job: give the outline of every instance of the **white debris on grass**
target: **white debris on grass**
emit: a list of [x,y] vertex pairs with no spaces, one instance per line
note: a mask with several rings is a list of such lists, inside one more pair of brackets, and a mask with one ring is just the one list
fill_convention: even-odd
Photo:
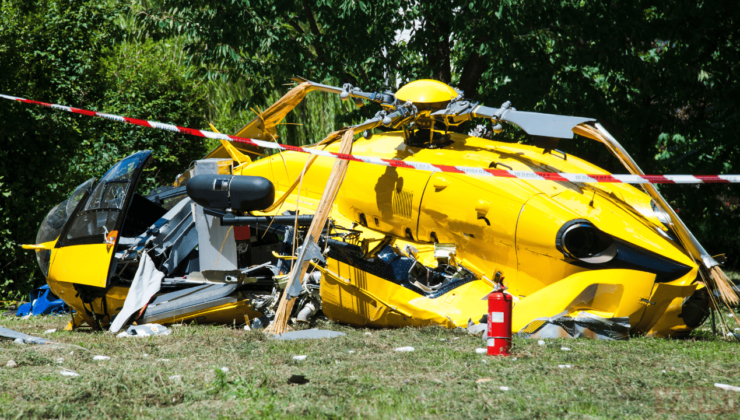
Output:
[[172,375],[174,376],[170,376],[169,379],[171,381],[177,381],[181,380],[181,375]]
[[60,372],[63,376],[76,377],[80,376],[80,374],[76,372],[69,370],[64,370]]
[[247,324],[244,326],[244,330],[249,331],[251,331],[251,327]]
[[538,340],[538,345],[541,346],[545,346],[546,344],[544,340]]
[[44,330],[44,334],[50,334],[56,332],[56,329],[54,328],[50,329],[49,329],[45,331]]
[[73,355],[74,355],[74,351],[72,351],[68,354]]
[[457,340],[461,337],[454,337],[453,340]]
[[57,360],[56,358],[56,363],[60,364],[64,362],[64,358],[58,358]]
[[400,347],[395,349],[396,352],[411,352],[415,351],[414,347],[408,346],[404,347]]
[[349,350],[348,352],[349,354],[353,354],[356,352],[353,350]]
[[93,357],[93,360],[99,361],[100,360],[110,360],[110,357],[108,356],[101,355],[97,355]]
[[306,359],[307,357],[307,355],[297,355],[293,357],[293,360],[301,361]]
[[445,340],[447,339],[444,338],[440,339],[440,341],[447,341]]
[[567,347],[561,347],[561,350],[564,351],[570,351],[571,349]]
[[566,368],[570,368],[573,367],[569,364],[566,364],[562,365],[558,365],[558,367],[562,369]]
[[501,386],[498,388],[502,391],[509,391],[510,388],[506,386]]
[[168,362],[171,360],[169,359],[157,359],[157,362]]
[[13,360],[9,360],[6,364],[6,367],[9,368],[15,368],[17,367],[17,363]]
[[510,360],[515,361],[519,358],[515,357]]
[[372,334],[371,332],[365,332],[364,335],[369,336],[373,335]]
[[715,383],[714,386],[721,389],[731,391],[740,392],[740,387],[736,386],[729,385],[727,384]]
[[144,357],[148,357],[148,354],[144,353],[143,356]]
[[227,367],[221,367],[220,369],[223,373],[227,373],[229,372],[229,368]]
[[485,348],[476,348],[475,351],[478,354],[483,354],[487,353],[487,349]]
[[16,338],[14,341],[14,343],[19,344],[25,344],[24,340],[21,338]]
[[667,373],[666,370],[662,370],[662,373]]
[[154,335],[171,335],[171,330],[162,325],[153,323],[148,323],[150,324],[134,325],[130,326],[126,331],[117,334],[117,337],[146,337]]

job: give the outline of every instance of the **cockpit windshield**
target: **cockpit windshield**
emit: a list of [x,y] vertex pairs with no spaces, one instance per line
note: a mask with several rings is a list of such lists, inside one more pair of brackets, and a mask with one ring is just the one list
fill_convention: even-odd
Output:
[[142,151],[134,154],[120,161],[114,166],[101,178],[82,209],[75,217],[66,233],[64,240],[66,244],[81,243],[99,243],[105,240],[107,234],[115,230],[119,220],[121,211],[126,203],[128,194],[132,193],[130,186],[132,182],[137,182],[133,178],[138,174],[138,170],[152,153],[148,151]]
[[[36,243],[39,244],[54,240],[59,237],[62,229],[86,192],[89,192],[94,184],[96,178],[91,178],[78,186],[67,199],[58,204],[53,208],[49,212],[42,223],[37,234]],[[43,250],[36,253],[38,264],[45,277],[48,273],[50,250]]]

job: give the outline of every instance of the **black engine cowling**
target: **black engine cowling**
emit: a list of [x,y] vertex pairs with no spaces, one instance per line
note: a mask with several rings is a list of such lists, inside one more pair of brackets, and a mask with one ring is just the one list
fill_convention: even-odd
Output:
[[206,208],[224,210],[229,209],[239,212],[246,212],[266,209],[274,203],[275,191],[273,184],[267,178],[256,176],[243,176],[203,174],[195,176],[188,181],[186,188],[188,196],[198,204]]

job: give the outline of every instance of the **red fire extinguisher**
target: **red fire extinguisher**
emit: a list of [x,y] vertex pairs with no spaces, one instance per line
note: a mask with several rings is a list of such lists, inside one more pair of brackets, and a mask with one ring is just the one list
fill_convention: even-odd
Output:
[[[502,286],[503,277],[500,277],[500,283],[498,282],[493,292],[488,295],[488,322],[487,345],[487,354],[494,356],[508,356],[511,348],[512,340],[512,297],[509,293],[504,293],[505,287]],[[496,277],[501,276],[498,272]]]

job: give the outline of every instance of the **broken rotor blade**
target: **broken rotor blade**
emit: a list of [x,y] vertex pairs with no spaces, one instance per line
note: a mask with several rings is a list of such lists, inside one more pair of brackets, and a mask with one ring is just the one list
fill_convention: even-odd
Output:
[[336,94],[340,94],[343,90],[342,88],[318,83],[311,81],[301,77],[294,77],[290,79],[298,83],[309,83],[311,91],[315,90],[330,93]]
[[387,106],[392,106],[397,102],[394,94],[388,92],[384,93],[376,92],[364,92],[360,89],[347,84],[342,87],[327,85],[315,82],[299,77],[293,77],[292,80],[299,83],[309,83],[311,91],[315,90],[335,94],[339,94],[341,99],[354,98],[378,103]]
[[572,139],[574,135],[572,128],[582,123],[596,121],[591,118],[567,116],[552,114],[518,111],[507,106],[503,106],[499,109],[492,108],[484,106],[479,106],[472,111],[472,116],[477,117],[490,118],[496,121],[505,121],[517,125],[528,134],[535,136],[552,137]]

